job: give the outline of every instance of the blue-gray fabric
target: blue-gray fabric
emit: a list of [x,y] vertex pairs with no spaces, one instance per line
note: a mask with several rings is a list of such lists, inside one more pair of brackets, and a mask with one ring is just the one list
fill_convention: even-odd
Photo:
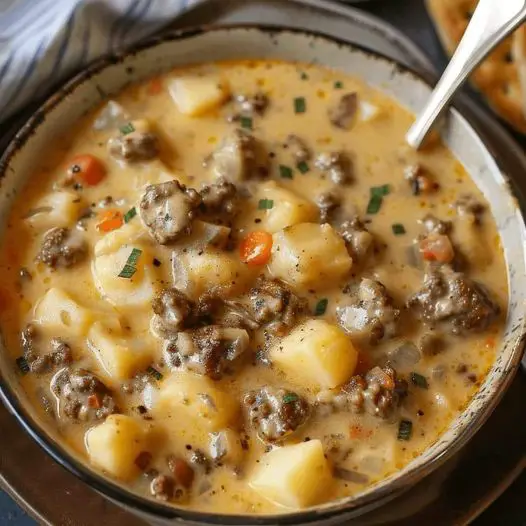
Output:
[[41,97],[50,87],[84,67],[94,59],[110,52],[127,46],[153,33],[165,25],[189,5],[198,0],[0,0],[0,122],[26,104]]

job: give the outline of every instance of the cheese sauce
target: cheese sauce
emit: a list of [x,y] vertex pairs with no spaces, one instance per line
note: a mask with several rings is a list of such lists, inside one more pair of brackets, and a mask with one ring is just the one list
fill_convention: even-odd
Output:
[[494,221],[481,193],[449,151],[439,143],[419,153],[404,147],[404,134],[414,117],[394,102],[357,79],[313,65],[242,61],[183,68],[128,88],[64,133],[35,165],[32,178],[12,209],[0,257],[2,331],[25,390],[67,443],[95,467],[126,483],[134,491],[178,505],[218,513],[278,513],[353,495],[403,467],[433,443],[470,400],[490,367],[501,335],[507,301],[505,263]]

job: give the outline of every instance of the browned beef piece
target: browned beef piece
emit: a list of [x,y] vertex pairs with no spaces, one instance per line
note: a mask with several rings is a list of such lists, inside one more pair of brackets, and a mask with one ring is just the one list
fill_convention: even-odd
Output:
[[69,419],[81,421],[91,421],[105,418],[109,415],[117,411],[116,405],[110,390],[105,384],[92,373],[84,369],[74,369],[66,367],[56,373],[51,381],[50,388],[59,401],[59,414]]
[[168,244],[191,232],[192,222],[201,203],[201,198],[197,191],[187,187],[174,180],[159,184],[147,186],[139,205],[140,217],[154,239],[161,244]]
[[233,363],[249,348],[249,336],[246,330],[232,327],[224,327],[217,325],[209,325],[200,328],[178,333],[177,337],[167,342],[165,353],[168,363],[173,366],[182,366],[188,370],[217,379],[221,378],[225,372],[228,372]]
[[335,106],[329,109],[329,118],[331,123],[335,126],[342,129],[348,129],[352,124],[358,108],[358,95],[354,91],[343,95]]
[[175,481],[172,477],[160,474],[154,477],[151,481],[150,485],[150,489],[151,495],[159,500],[164,501],[170,501],[175,497],[176,487]]
[[233,100],[235,104],[235,111],[227,116],[227,120],[230,122],[237,122],[243,117],[253,117],[264,114],[269,104],[269,98],[264,92],[257,92],[252,95],[247,95],[241,94],[234,97]]
[[466,217],[470,219],[474,224],[479,224],[485,211],[485,206],[476,197],[471,194],[462,194],[459,198],[453,205],[456,209],[458,214],[462,217]]
[[352,377],[348,383],[343,386],[342,391],[346,396],[346,400],[348,405],[348,409],[356,413],[366,412],[372,415],[384,418],[389,418],[398,407],[400,402],[407,393],[407,383],[403,380],[398,380],[396,372],[391,366],[387,365],[382,368],[376,366],[368,372],[365,376],[357,375]]
[[393,300],[382,283],[363,277],[358,287],[350,287],[346,290],[349,294],[349,301],[341,303],[337,310],[337,315],[340,325],[353,336],[360,337],[367,337],[370,343],[374,344],[385,338],[391,338],[396,334],[400,310],[394,306]]
[[49,342],[49,350],[45,350],[45,344],[42,342],[38,331],[34,325],[28,324],[21,334],[21,342],[24,356],[29,366],[31,372],[39,374],[48,372],[57,367],[67,365],[72,362],[72,354],[71,349],[67,343],[59,338],[52,338]]
[[269,279],[264,276],[259,276],[254,286],[250,292],[250,297],[254,314],[255,320],[260,323],[272,323],[279,332],[287,331],[294,325],[299,315],[303,314],[307,308],[307,301],[303,298],[297,296],[281,281],[277,279]]
[[254,330],[259,328],[259,324],[254,318],[247,307],[243,303],[223,297],[221,290],[211,289],[200,296],[198,300],[196,312],[198,316],[204,319],[212,319],[214,324],[220,325],[226,327],[234,327],[249,330]]
[[186,327],[191,320],[194,306],[193,302],[182,292],[175,287],[171,287],[163,290],[153,299],[152,306],[154,314],[151,325],[153,331],[161,338],[171,338]]
[[159,153],[159,141],[157,136],[150,132],[142,132],[134,131],[127,134],[122,134],[117,137],[110,139],[108,143],[109,152],[114,157],[129,162],[136,162],[147,161],[156,158]]
[[333,192],[325,192],[318,196],[316,203],[320,211],[320,223],[329,223],[333,218],[334,213],[336,209],[340,207],[341,202],[341,198],[337,194]]
[[292,434],[298,428],[306,422],[310,413],[309,405],[305,399],[293,392],[283,389],[278,389],[268,386],[258,390],[247,393],[243,401],[246,408],[249,422],[256,430],[260,438],[267,442],[275,442],[283,439]]
[[352,165],[350,159],[341,152],[332,152],[330,153],[322,153],[317,156],[315,160],[315,166],[320,170],[326,173],[333,182],[338,185],[345,185],[351,182],[353,175]]
[[363,262],[372,249],[374,240],[372,234],[367,229],[361,220],[357,216],[343,222],[337,230],[346,243],[348,250],[354,261],[359,262]]
[[311,157],[311,152],[308,147],[304,140],[298,136],[294,134],[289,134],[286,139],[284,145],[288,150],[291,155],[294,162],[297,163],[308,161]]
[[453,271],[449,266],[430,267],[424,278],[423,287],[408,300],[407,305],[419,319],[430,325],[441,325],[456,335],[485,330],[497,316],[500,310],[498,305],[493,301],[483,287],[470,279],[462,273]]
[[236,182],[246,179],[252,176],[256,168],[256,152],[257,144],[255,138],[243,129],[237,129],[228,133],[223,139],[219,146],[206,161],[206,165],[211,167],[213,172],[216,177]]
[[237,187],[232,183],[221,177],[217,182],[206,186],[201,189],[200,194],[202,201],[201,210],[202,214],[208,217],[213,216],[214,218],[222,221],[232,219],[239,211],[239,196]]
[[40,251],[36,259],[53,268],[64,267],[70,267],[84,259],[87,253],[87,246],[83,236],[78,231],[72,231],[67,228],[58,227],[50,230],[45,235]]

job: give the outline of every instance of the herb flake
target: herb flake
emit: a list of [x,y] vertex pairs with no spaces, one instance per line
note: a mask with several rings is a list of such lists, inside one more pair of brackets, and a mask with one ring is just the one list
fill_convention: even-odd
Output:
[[388,195],[390,192],[390,186],[387,184],[375,187],[371,187],[370,191],[370,195],[373,196],[377,195],[378,196],[382,197]]
[[414,372],[413,371],[410,375],[411,382],[416,386],[423,389],[428,389],[429,385],[426,377],[418,373]]
[[406,233],[406,231],[404,225],[399,223],[395,223],[393,224],[392,225],[392,230],[394,235],[402,235]]
[[119,128],[121,133],[124,135],[130,134],[131,133],[135,131],[135,129],[132,123],[130,121]]
[[320,316],[324,314],[325,314],[328,304],[328,299],[326,298],[322,298],[324,299],[319,300],[316,305],[315,308],[314,313],[316,316]]
[[158,371],[158,370],[151,366],[149,366],[146,371],[151,377],[158,381],[162,380],[163,376],[163,374]]
[[310,169],[309,166],[306,161],[302,161],[297,164],[297,168],[300,173],[304,174],[308,172],[309,172]]
[[295,393],[289,392],[291,393],[286,393],[283,397],[283,403],[287,404],[295,402],[299,400],[299,396]]
[[301,72],[300,76],[301,80],[308,80],[309,78],[308,74],[305,72]]
[[30,367],[25,357],[23,356],[19,356],[15,361],[18,368],[22,375],[26,374],[30,371]]
[[258,203],[258,209],[261,210],[269,210],[273,208],[274,202],[273,200],[267,199],[260,199]]
[[296,114],[306,113],[306,101],[304,97],[296,97],[294,100],[294,110]]
[[380,210],[382,203],[383,199],[381,195],[371,195],[370,199],[368,203],[366,213],[369,214],[376,214]]
[[253,128],[253,121],[251,117],[245,116],[241,116],[240,119],[240,127],[248,130],[252,130]]
[[397,436],[398,440],[409,441],[412,435],[413,424],[412,421],[408,420],[401,420],[399,424],[398,434]]
[[281,177],[287,179],[293,179],[293,171],[289,166],[283,165],[279,165],[279,172]]
[[340,81],[335,81],[334,84],[334,89],[342,89],[343,87],[343,83]]
[[121,271],[118,275],[118,277],[129,279],[134,275],[137,269],[136,267],[138,259],[142,253],[142,250],[135,248],[133,248],[128,258],[126,263]]
[[123,218],[125,223],[127,223],[137,215],[137,212],[135,207],[132,207],[131,209],[126,212]]

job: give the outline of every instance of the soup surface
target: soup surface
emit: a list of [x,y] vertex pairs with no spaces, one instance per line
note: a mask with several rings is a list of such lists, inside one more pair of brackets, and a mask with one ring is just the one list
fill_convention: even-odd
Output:
[[138,492],[176,505],[221,513],[276,513],[302,508],[355,494],[400,469],[433,443],[470,400],[491,364],[501,333],[507,301],[505,265],[496,228],[484,198],[451,153],[438,142],[418,154],[404,146],[404,134],[413,117],[394,102],[354,78],[311,65],[259,61],[219,63],[180,69],[127,89],[65,132],[35,164],[31,178],[12,210],[1,254],[1,326],[25,390],[65,441],[94,466]]

